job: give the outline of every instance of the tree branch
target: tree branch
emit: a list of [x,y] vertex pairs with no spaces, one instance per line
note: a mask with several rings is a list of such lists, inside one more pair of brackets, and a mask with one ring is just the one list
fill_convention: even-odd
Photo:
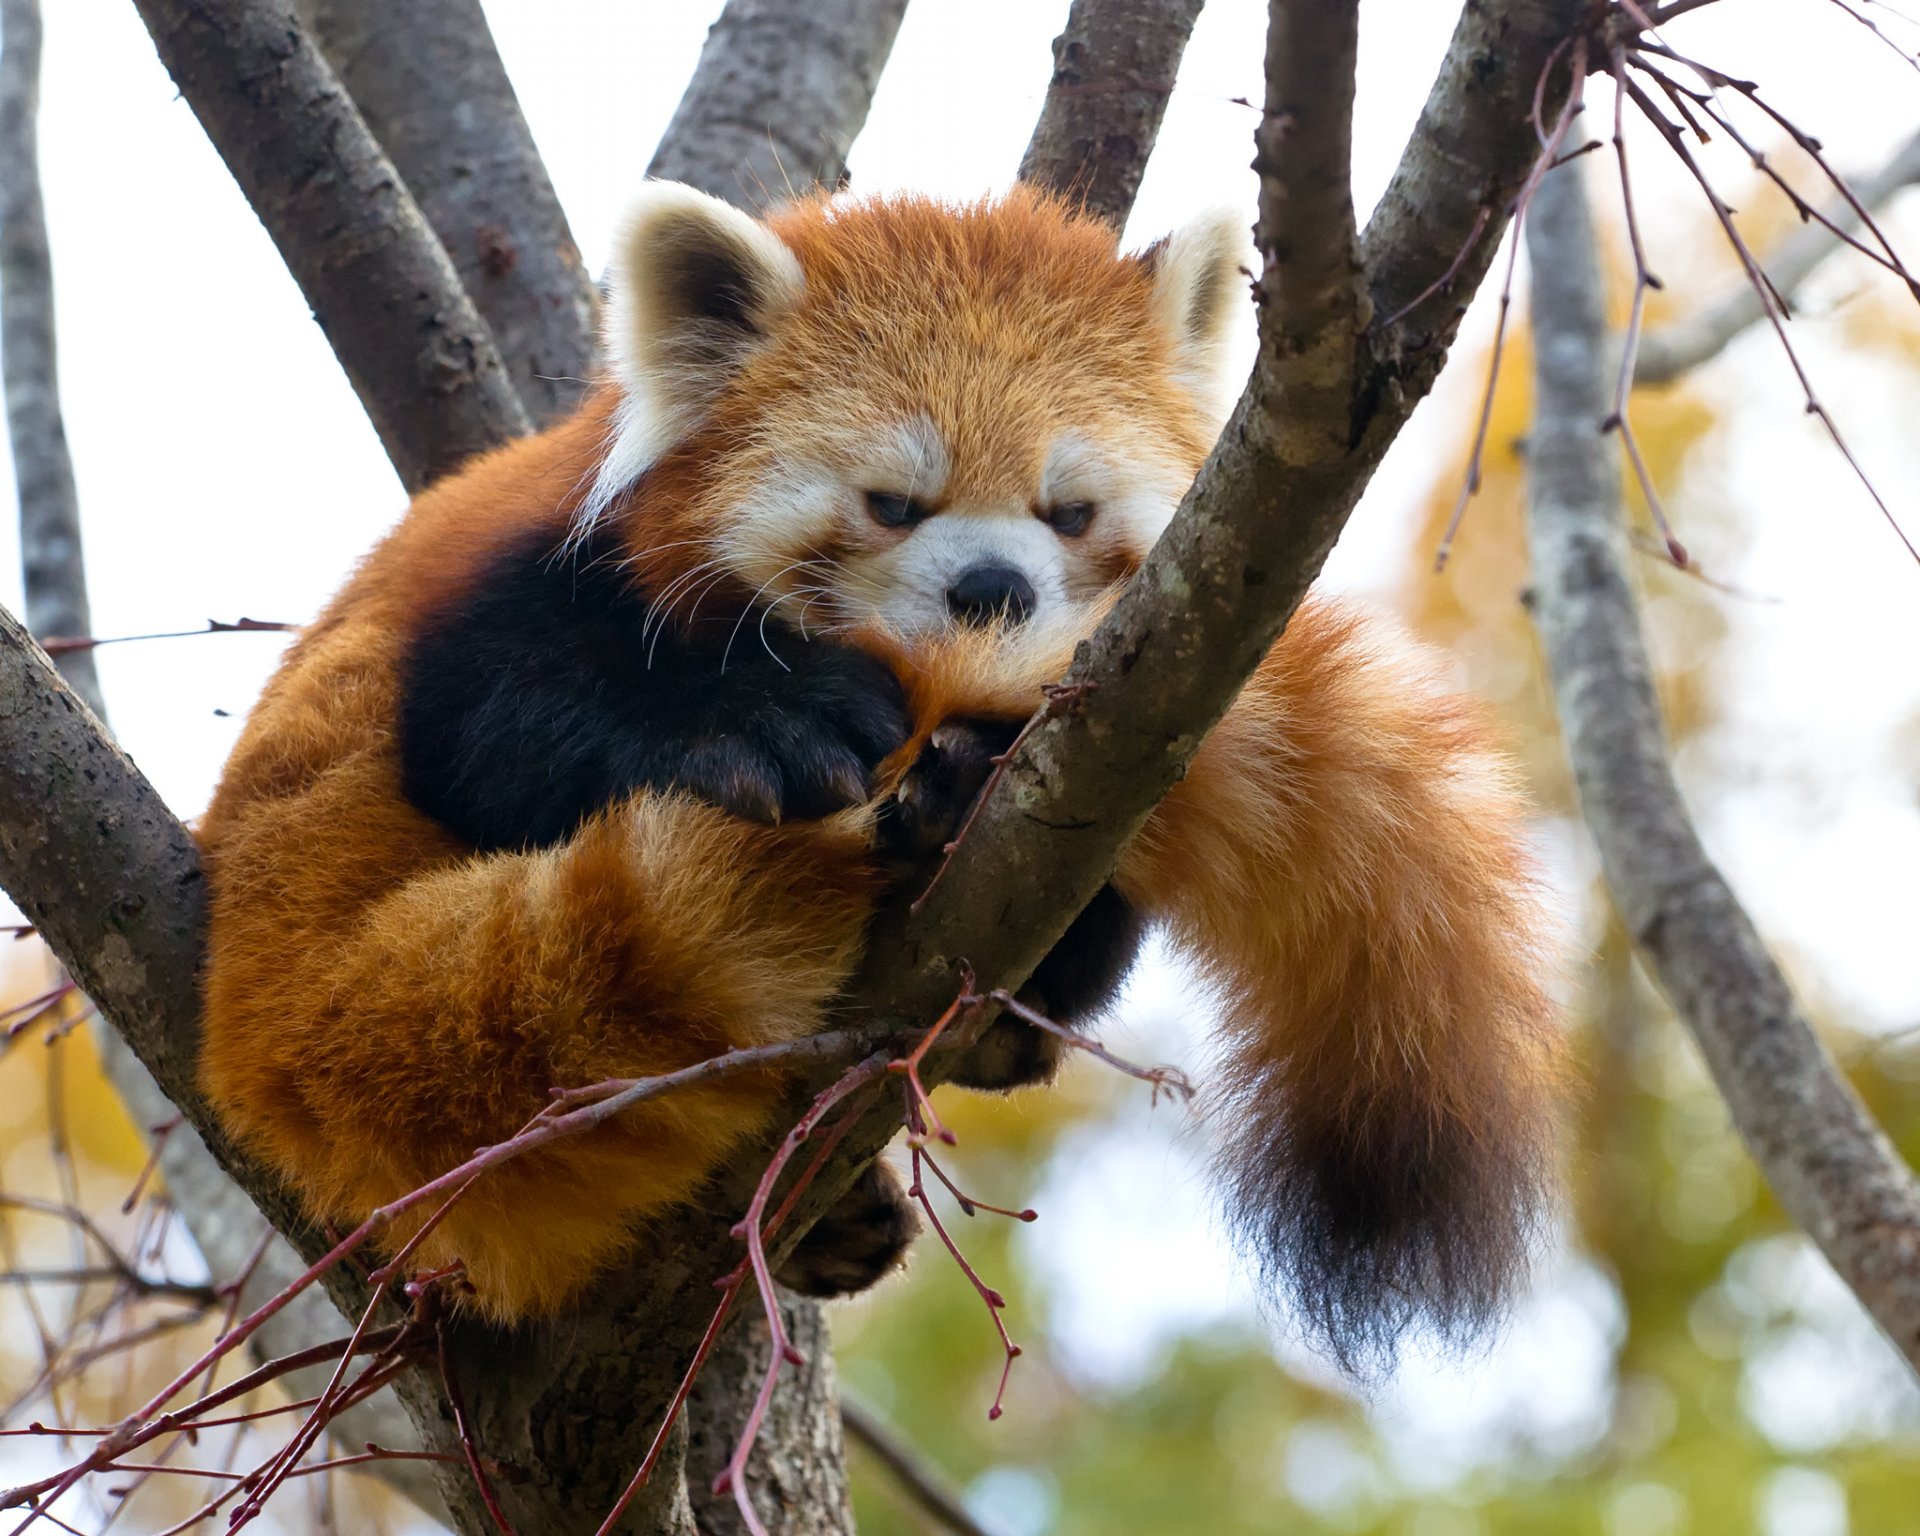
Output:
[[649,176],[685,182],[750,210],[760,210],[817,185],[832,189],[845,183],[845,155],[864,122],[906,7],[906,0],[812,0],[801,6],[786,0],[730,0],[708,36],[694,74],[649,166]]
[[[1660,329],[1641,336],[1632,380],[1636,386],[1669,383],[1717,355],[1743,331],[1767,318],[1761,292],[1751,283],[1744,283],[1715,304],[1702,307]],[[1780,244],[1763,265],[1769,286],[1787,302],[1820,265],[1842,245],[1841,237],[1828,225],[1809,219]],[[1858,203],[1875,211],[1903,189],[1920,181],[1920,132],[1909,138],[1877,173],[1855,185]],[[1856,205],[1841,198],[1822,212],[1832,225],[1850,234],[1864,224]]]
[[1422,397],[1440,371],[1470,297],[1479,289],[1511,215],[1511,205],[1540,149],[1531,122],[1537,95],[1549,119],[1567,94],[1569,41],[1592,9],[1558,0],[1505,0],[1464,5],[1443,66],[1398,165],[1362,236],[1361,250],[1372,296],[1371,354],[1379,387]]
[[1610,407],[1614,347],[1606,327],[1594,236],[1578,167],[1568,165],[1545,178],[1528,222],[1539,401],[1530,446],[1533,609],[1550,661],[1554,694],[1586,821],[1600,853],[1608,888],[1647,965],[1697,1040],[1741,1135],[1789,1217],[1811,1236],[1908,1361],[1920,1370],[1920,1186],[1826,1054],[1744,910],[1701,846],[1672,776],[1635,600],[1629,584],[1617,454],[1600,426]]
[[1019,168],[1018,179],[1055,191],[1121,231],[1133,206],[1173,89],[1179,63],[1205,0],[1074,0],[1064,29],[1053,42],[1054,69],[1039,118]]
[[[59,397],[53,278],[39,174],[37,127],[42,22],[38,0],[0,0],[0,360],[19,514],[28,626],[39,636],[92,634],[85,582],[77,491]],[[103,709],[94,657],[86,651],[63,658],[61,670],[71,686],[97,714]]]
[[530,425],[489,333],[404,184],[286,0],[134,0],[163,61],[287,262],[409,491],[418,489],[475,453],[527,431]]
[[[826,1310],[819,1302],[782,1293],[780,1303],[785,1329],[806,1363],[784,1376],[781,1394],[761,1428],[748,1463],[747,1479],[753,1504],[777,1536],[855,1536],[831,1336]],[[773,1339],[766,1320],[756,1308],[751,1310],[721,1338],[693,1390],[688,1407],[687,1486],[700,1536],[747,1536],[732,1494],[715,1494],[712,1486],[732,1455],[767,1366]]]
[[583,396],[597,344],[598,297],[534,142],[478,0],[294,0],[303,20],[451,258],[462,284],[478,308],[529,416],[540,427],[572,411]]

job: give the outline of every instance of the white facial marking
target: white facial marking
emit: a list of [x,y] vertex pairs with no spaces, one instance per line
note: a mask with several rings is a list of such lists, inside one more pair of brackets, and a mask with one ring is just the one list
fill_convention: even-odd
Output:
[[919,413],[865,438],[852,455],[856,478],[864,479],[855,489],[879,491],[922,500],[934,500],[945,490],[951,471],[949,451],[935,423],[924,413]]
[[1080,431],[1062,432],[1050,449],[1041,477],[1041,504],[1048,507],[1088,501],[1097,509],[1096,517],[1118,522],[1128,545],[1142,555],[1166,528],[1191,479],[1180,466],[1166,462],[1162,445],[1148,432],[1129,433],[1102,445]]

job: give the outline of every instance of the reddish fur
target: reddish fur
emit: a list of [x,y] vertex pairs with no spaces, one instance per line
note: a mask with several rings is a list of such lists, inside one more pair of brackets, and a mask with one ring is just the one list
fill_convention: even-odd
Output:
[[[550,851],[477,857],[402,798],[395,730],[398,657],[425,616],[456,602],[490,552],[540,526],[561,538],[607,434],[613,394],[602,390],[572,421],[483,458],[425,493],[294,648],[252,715],[200,830],[213,893],[202,1076],[207,1092],[245,1142],[298,1182],[316,1216],[346,1224],[520,1127],[558,1087],[672,1069],[727,1049],[817,1031],[857,955],[880,886],[868,860],[870,810],[768,828],[679,796],[640,792]],[[1522,808],[1475,714],[1434,685],[1404,640],[1330,605],[1309,602],[1149,825],[1116,877],[1127,896],[1166,922],[1217,984],[1229,1021],[1228,1107],[1247,1159],[1344,1147],[1469,1149],[1458,1240],[1491,1254],[1492,1279],[1462,1278],[1469,1311],[1500,1279],[1545,1157],[1539,1141],[1554,1075],[1521,830]],[[911,403],[932,413],[952,447],[955,495],[1026,495],[1056,424],[1098,417],[1193,471],[1210,445],[1202,414],[1173,378],[1170,341],[1146,320],[1147,278],[1100,233],[1034,197],[956,212],[909,200],[831,214],[812,203],[775,220],[807,272],[807,300],[795,322],[615,511],[642,592],[689,570],[726,506],[785,435]],[[484,1311],[504,1320],[560,1306],[628,1243],[636,1224],[682,1200],[773,1109],[779,1084],[755,1076],[683,1091],[486,1176],[419,1251],[427,1267],[464,1257]],[[1009,647],[981,633],[913,642],[851,637],[893,660],[908,688],[918,734],[880,776],[892,784],[936,723],[952,715],[1027,715],[1076,635],[1034,633]],[[1340,1336],[1339,1264],[1253,1211],[1266,1250],[1327,1283],[1324,1325]],[[1265,1173],[1240,1181],[1247,1201],[1286,1204],[1290,1192]],[[1381,1278],[1453,1284],[1425,1258]],[[1128,571],[1143,551],[1106,547],[1088,557]]]

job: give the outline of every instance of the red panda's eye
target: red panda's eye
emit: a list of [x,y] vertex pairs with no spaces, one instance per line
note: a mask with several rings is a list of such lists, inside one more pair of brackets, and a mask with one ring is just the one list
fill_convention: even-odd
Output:
[[865,497],[868,510],[875,522],[885,528],[902,528],[916,525],[930,515],[930,508],[908,496],[894,493],[867,491]]
[[1059,504],[1043,508],[1040,515],[1047,525],[1065,537],[1077,537],[1085,532],[1093,519],[1097,508],[1093,503],[1084,501]]

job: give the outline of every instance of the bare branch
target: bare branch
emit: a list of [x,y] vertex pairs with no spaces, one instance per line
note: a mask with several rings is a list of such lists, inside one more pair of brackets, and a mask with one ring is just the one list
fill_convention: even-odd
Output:
[[1349,0],[1288,0],[1271,5],[1265,65],[1268,92],[1256,135],[1255,169],[1260,175],[1258,242],[1262,265],[1255,292],[1262,299],[1260,372],[1285,409],[1269,413],[1279,456],[1291,464],[1320,462],[1343,453],[1353,438],[1357,339],[1372,317],[1360,267],[1351,190],[1352,117],[1358,36],[1357,4]]
[[1920,1370],[1920,1186],[1832,1064],[1742,907],[1701,846],[1671,773],[1635,600],[1630,586],[1617,457],[1600,427],[1608,408],[1612,359],[1590,215],[1576,168],[1547,177],[1528,223],[1539,400],[1530,453],[1535,615],[1551,662],[1555,697],[1586,820],[1594,835],[1612,897],[1645,960],[1698,1042],[1743,1139],[1788,1215],[1810,1235],[1910,1363]]
[[863,124],[906,7],[906,0],[812,0],[801,6],[786,0],[730,0],[710,31],[694,74],[649,166],[649,176],[685,182],[750,210],[759,210],[818,185],[831,189],[844,184],[846,153]]
[[841,1415],[849,1439],[874,1456],[912,1499],[931,1519],[955,1536],[989,1536],[989,1532],[970,1515],[942,1473],[869,1408],[844,1392],[840,1401]]
[[1074,0],[1063,31],[1053,42],[1054,68],[1041,113],[1019,168],[1019,179],[1049,189],[1077,203],[1118,230],[1124,229],[1153,149],[1183,54],[1205,0]]
[[[1747,281],[1716,303],[1702,307],[1641,339],[1632,381],[1637,385],[1669,383],[1714,357],[1742,332],[1768,318],[1761,289]],[[1784,300],[1790,300],[1812,273],[1844,243],[1836,228],[1850,235],[1864,224],[1854,204],[1842,198],[1823,212],[1828,224],[1810,219],[1779,245],[1763,264],[1767,284]],[[1877,173],[1855,184],[1857,204],[1876,211],[1903,189],[1920,181],[1920,132],[1909,138]]]
[[475,453],[527,431],[530,424],[487,329],[421,212],[286,0],[134,0],[163,61],[287,261],[408,490],[414,491]]
[[138,770],[56,675],[53,665],[12,616],[0,609],[0,719],[7,722],[0,759],[0,881],[87,994],[99,1005],[154,1073],[164,1094],[185,1109],[192,1100],[197,1032],[197,971],[202,928],[202,885],[193,841]]
[[583,396],[595,353],[598,299],[477,0],[295,0],[305,23],[451,258],[463,285],[484,318],[511,379],[536,427],[570,412]]
[[[0,0],[0,361],[17,494],[28,625],[39,636],[91,633],[76,485],[59,398],[52,267],[39,178],[37,131],[41,37],[40,0]],[[71,686],[96,714],[104,713],[97,672],[90,654],[64,658],[60,669]]]

